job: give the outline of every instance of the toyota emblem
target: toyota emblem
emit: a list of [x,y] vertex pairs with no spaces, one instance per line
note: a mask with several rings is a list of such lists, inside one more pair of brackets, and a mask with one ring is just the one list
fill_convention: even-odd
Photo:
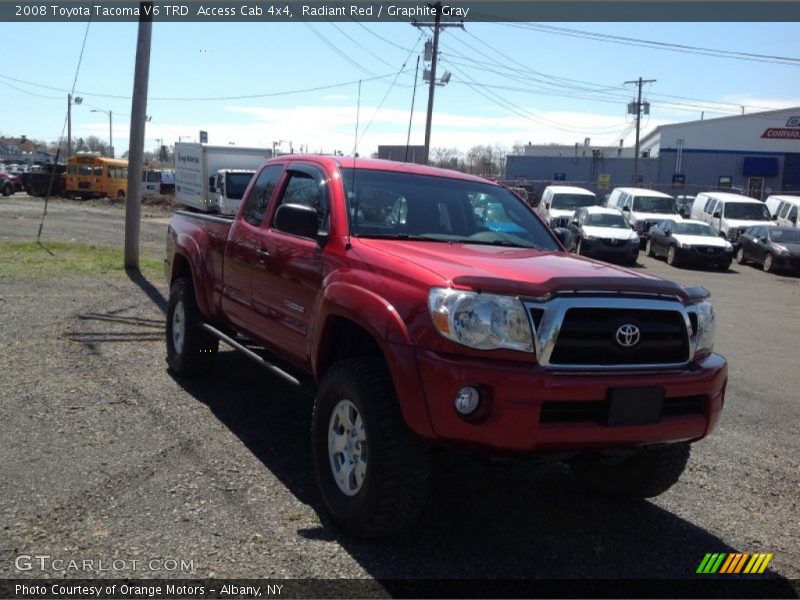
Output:
[[631,348],[639,343],[641,335],[640,330],[636,325],[630,324],[624,324],[617,329],[615,336],[617,343],[624,348]]

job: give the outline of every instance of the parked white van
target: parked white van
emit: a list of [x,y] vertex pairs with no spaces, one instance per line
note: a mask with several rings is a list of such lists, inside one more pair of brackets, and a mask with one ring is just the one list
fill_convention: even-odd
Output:
[[600,202],[594,193],[586,189],[574,186],[552,185],[544,188],[537,210],[541,218],[552,227],[560,226],[568,227],[573,216],[578,208],[590,206],[598,206]]
[[792,195],[772,195],[765,202],[773,218],[778,226],[789,227],[797,227],[798,215],[798,210],[800,210],[800,196]]
[[775,224],[765,203],[761,201],[745,196],[728,192],[704,192],[697,195],[692,206],[692,218],[706,222],[721,236],[732,242],[736,241],[741,233],[750,226],[774,226]]
[[681,220],[675,198],[665,193],[650,189],[627,187],[619,187],[612,190],[607,202],[607,207],[620,209],[626,217],[630,225],[636,230],[642,244],[646,239],[648,230],[654,224],[664,220]]

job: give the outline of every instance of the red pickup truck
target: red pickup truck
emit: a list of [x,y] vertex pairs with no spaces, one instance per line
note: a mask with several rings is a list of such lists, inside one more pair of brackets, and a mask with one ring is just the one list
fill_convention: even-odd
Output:
[[688,288],[634,271],[567,254],[563,248],[566,230],[551,231],[525,203],[507,189],[478,177],[423,166],[344,157],[290,155],[270,160],[254,175],[235,218],[179,212],[168,229],[166,273],[170,286],[166,335],[168,367],[178,376],[209,374],[221,339],[292,381],[314,378],[317,389],[312,422],[314,467],[321,495],[335,523],[354,535],[372,536],[394,532],[407,525],[423,505],[429,473],[428,452],[435,445],[461,445],[498,453],[526,453],[563,460],[591,490],[613,496],[648,497],[660,494],[677,481],[689,458],[689,444],[709,434],[720,417],[727,379],[727,361],[712,352],[715,314],[704,288]]

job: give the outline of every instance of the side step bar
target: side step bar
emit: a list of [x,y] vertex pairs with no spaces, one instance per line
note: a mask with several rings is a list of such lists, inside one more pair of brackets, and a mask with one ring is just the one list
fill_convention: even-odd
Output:
[[230,346],[239,351],[263,367],[269,370],[286,381],[300,387],[301,381],[265,359],[258,354],[234,339],[210,325],[206,323],[201,323],[202,328]]

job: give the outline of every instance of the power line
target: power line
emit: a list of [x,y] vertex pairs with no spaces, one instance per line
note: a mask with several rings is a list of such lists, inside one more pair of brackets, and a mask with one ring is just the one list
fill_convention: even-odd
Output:
[[[202,97],[149,97],[148,101],[216,101],[239,100],[272,97],[302,94],[350,86],[357,84],[359,79],[339,83],[293,90],[232,96]],[[70,90],[24,80],[0,74],[0,78],[28,85],[39,88],[65,92]],[[77,90],[76,93],[86,96],[126,100],[130,100],[131,96],[117,95]],[[360,79],[364,82],[375,81],[397,76],[395,72]],[[403,72],[409,73],[410,69]]]

